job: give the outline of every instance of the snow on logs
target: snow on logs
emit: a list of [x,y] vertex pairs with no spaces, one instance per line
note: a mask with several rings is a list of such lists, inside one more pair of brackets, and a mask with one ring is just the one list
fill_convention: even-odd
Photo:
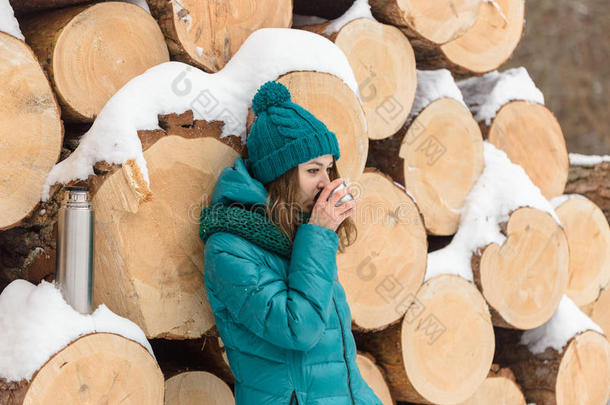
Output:
[[511,161],[522,166],[534,184],[540,188],[544,196],[548,199],[561,195],[565,187],[568,175],[569,162],[566,144],[561,128],[551,111],[544,106],[544,96],[535,86],[524,67],[507,70],[501,73],[494,71],[479,77],[474,77],[456,82],[466,102],[480,124],[484,138],[506,153]]
[[20,278],[10,283],[0,294],[0,316],[2,344],[2,352],[0,356],[0,405],[18,405],[102,403],[150,404],[163,405],[164,378],[151,347],[140,328],[130,320],[117,316],[104,305],[97,307],[92,314],[82,314],[74,310],[65,300],[58,285],[42,280],[37,286]]
[[374,169],[368,167],[357,182],[351,185],[357,190],[354,195],[363,198],[360,207],[352,217],[358,229],[358,239],[337,257],[338,277],[345,290],[352,316],[352,327],[363,331],[384,328],[402,318],[406,309],[398,303],[414,295],[422,284],[426,268],[427,244],[426,234],[418,208],[402,187],[393,183],[390,177]]
[[299,26],[298,28],[317,33],[330,39],[344,52],[353,70],[360,89],[362,105],[366,114],[369,139],[381,139],[389,137],[401,128],[407,118],[414,99],[417,83],[414,52],[408,40],[397,27],[376,22],[368,12],[368,18],[361,18],[367,13],[359,8],[367,7],[359,0],[344,14],[335,20],[312,25]]
[[406,187],[415,200],[422,215],[427,232],[434,235],[450,235],[456,232],[460,217],[458,209],[462,206],[465,197],[483,170],[483,139],[479,128],[471,113],[465,105],[449,71],[442,69],[435,71],[417,71],[418,83],[415,99],[409,118],[403,127],[394,135],[388,138],[379,140],[370,140],[367,167],[374,167],[390,175],[394,181]]
[[62,108],[62,119],[71,122],[92,122],[105,104],[119,89],[131,79],[151,67],[169,60],[169,54],[161,31],[154,18],[139,6],[128,3],[115,1],[73,6],[26,16],[20,20],[20,27],[27,43],[31,46],[48,75]]
[[0,163],[0,229],[5,230],[19,225],[23,219],[31,214],[40,202],[40,190],[49,172],[60,157],[64,131],[60,116],[59,106],[49,83],[34,54],[28,45],[8,34],[0,32],[0,99],[2,103],[0,110],[0,144],[2,144]]
[[491,367],[494,351],[494,333],[487,304],[473,284],[456,275],[443,274],[428,280],[415,295],[408,295],[396,301],[395,305],[406,311],[400,321],[380,330],[363,333],[355,330],[354,335],[359,348],[372,354],[385,373],[393,399],[400,401],[409,401],[418,403],[453,404],[466,400],[473,395],[486,378]]
[[248,36],[255,30],[265,27],[274,27],[289,28],[292,21],[292,0],[268,0],[261,2],[254,2],[241,0],[228,3],[202,2],[194,0],[169,1],[165,0],[147,0],[151,13],[157,20],[166,39],[173,60],[181,61],[200,68],[210,73],[220,71],[237,51]]
[[602,330],[587,317],[568,297],[564,296],[551,320],[539,327],[525,332],[500,328],[496,328],[496,348],[495,361],[504,367],[510,367],[514,373],[528,400],[540,405],[605,404],[610,395],[610,343],[602,334]]

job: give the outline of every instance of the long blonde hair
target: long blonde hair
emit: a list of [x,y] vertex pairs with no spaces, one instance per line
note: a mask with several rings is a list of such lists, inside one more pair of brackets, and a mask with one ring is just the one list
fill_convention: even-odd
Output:
[[[266,208],[267,217],[277,224],[284,234],[293,242],[298,226],[303,223],[299,212],[304,209],[297,201],[297,193],[299,185],[298,172],[298,166],[295,166],[276,179],[265,186],[268,193]],[[351,217],[346,217],[338,227],[336,231],[339,237],[339,252],[343,253],[345,248],[353,244],[357,238],[357,228]],[[330,179],[331,181],[340,177],[335,163],[331,169]],[[336,163],[334,157],[332,162]]]

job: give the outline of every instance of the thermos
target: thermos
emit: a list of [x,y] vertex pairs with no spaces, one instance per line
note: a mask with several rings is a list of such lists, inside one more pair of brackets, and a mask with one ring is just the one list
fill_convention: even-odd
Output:
[[67,186],[68,196],[63,202],[58,215],[56,275],[56,282],[59,286],[65,300],[77,311],[83,314],[90,314],[92,310],[94,235],[94,212],[91,207],[88,194],[88,187],[80,186]]

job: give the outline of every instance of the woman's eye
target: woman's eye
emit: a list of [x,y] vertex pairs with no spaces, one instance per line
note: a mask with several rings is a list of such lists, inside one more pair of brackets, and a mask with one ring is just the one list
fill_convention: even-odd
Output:
[[[313,174],[319,170],[317,169],[310,169],[307,171]],[[331,168],[327,168],[328,173],[330,173],[331,172]]]

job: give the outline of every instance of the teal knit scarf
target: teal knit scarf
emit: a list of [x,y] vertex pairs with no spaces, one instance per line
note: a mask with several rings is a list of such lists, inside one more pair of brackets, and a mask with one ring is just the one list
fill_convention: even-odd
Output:
[[[276,224],[271,221],[264,213],[264,206],[260,205],[254,205],[250,207],[236,206],[229,206],[222,204],[216,204],[202,208],[200,216],[200,226],[199,237],[205,244],[210,235],[216,232],[229,232],[238,235],[263,248],[273,252],[287,259],[291,257],[292,243]],[[308,222],[310,214],[306,213],[301,213],[303,223]]]

